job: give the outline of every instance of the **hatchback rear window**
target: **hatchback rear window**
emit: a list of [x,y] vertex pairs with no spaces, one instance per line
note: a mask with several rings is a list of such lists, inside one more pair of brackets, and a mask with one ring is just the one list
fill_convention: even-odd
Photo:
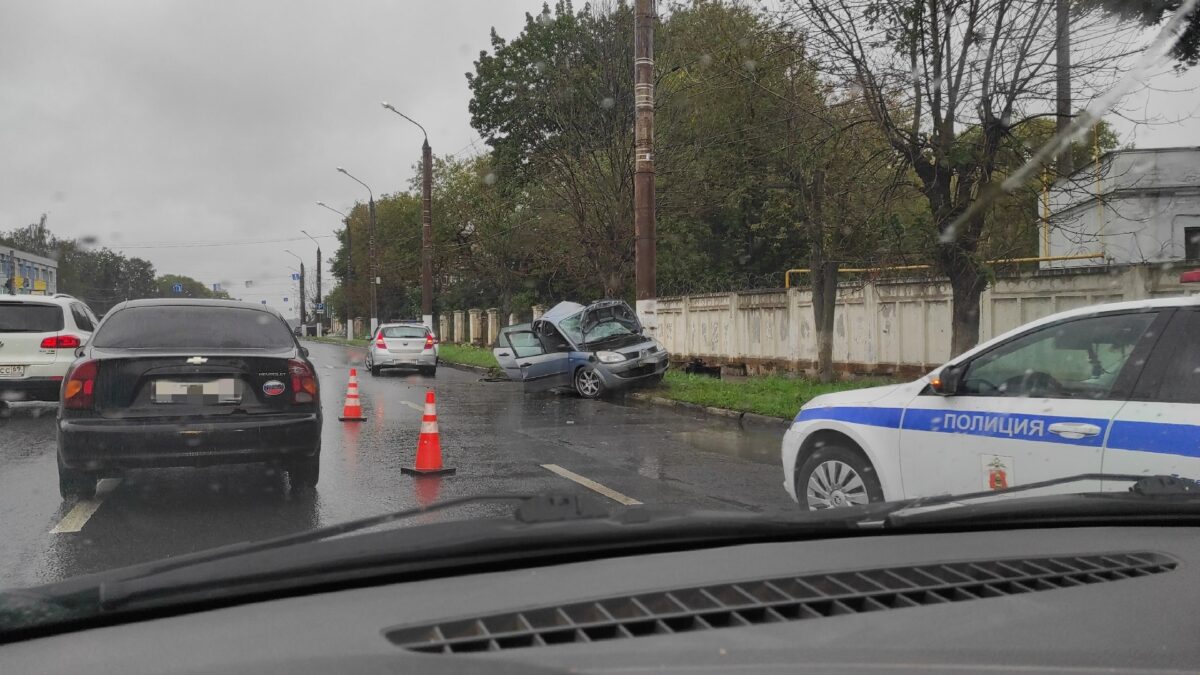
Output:
[[33,303],[22,303],[2,302],[0,306],[0,333],[27,332],[39,333],[60,331],[64,326],[63,309],[56,305]]
[[425,338],[427,330],[421,326],[391,326],[381,328],[382,333],[385,338]]
[[288,326],[276,316],[262,311],[225,307],[181,306],[146,306],[126,308],[117,312],[101,325],[92,342],[99,348],[114,348],[277,349],[293,347],[294,339]]

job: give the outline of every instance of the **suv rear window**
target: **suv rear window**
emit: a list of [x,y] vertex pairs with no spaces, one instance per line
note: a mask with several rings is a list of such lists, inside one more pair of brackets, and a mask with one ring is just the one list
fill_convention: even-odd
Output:
[[385,338],[424,338],[428,332],[424,326],[388,326],[381,329],[382,333]]
[[228,307],[182,306],[164,306],[128,307],[117,312],[101,325],[93,340],[95,347],[136,348],[257,349],[282,349],[294,346],[294,339],[288,326],[274,315],[261,311]]
[[60,306],[51,304],[11,302],[0,302],[0,333],[27,332],[39,333],[61,331],[64,326],[64,315],[63,310]]

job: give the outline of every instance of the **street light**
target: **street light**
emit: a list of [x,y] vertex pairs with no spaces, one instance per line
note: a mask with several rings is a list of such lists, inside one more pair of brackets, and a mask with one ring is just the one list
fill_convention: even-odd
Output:
[[317,201],[315,204],[341,216],[346,227],[346,245],[347,265],[345,277],[345,286],[343,290],[346,321],[346,340],[353,340],[353,327],[351,319],[350,286],[353,270],[352,241],[352,232],[350,218],[347,214],[328,205],[322,201]]
[[322,336],[324,308],[318,306],[323,304],[322,287],[322,261],[320,244],[312,235],[301,229],[300,231],[316,244],[316,292],[315,305],[314,312],[316,317],[317,331],[317,338]]
[[422,131],[424,138],[422,149],[422,309],[423,321],[429,329],[433,330],[432,321],[433,298],[432,281],[432,239],[431,216],[431,195],[432,171],[431,150],[425,128],[417,122],[398,110],[385,100],[382,107],[393,112],[416,126]]
[[300,322],[302,326],[306,323],[305,285],[305,272],[303,259],[298,255],[288,249],[283,251],[297,258],[300,262],[300,289],[299,293],[300,313]]
[[367,189],[369,196],[369,220],[368,243],[368,270],[370,278],[370,300],[371,306],[370,331],[373,336],[378,325],[377,314],[377,279],[375,267],[375,205],[371,188],[365,183],[351,174],[342,167],[336,167],[337,171],[347,176]]

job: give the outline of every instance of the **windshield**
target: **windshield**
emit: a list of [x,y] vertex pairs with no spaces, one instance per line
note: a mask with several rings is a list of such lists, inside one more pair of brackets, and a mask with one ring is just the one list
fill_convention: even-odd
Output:
[[64,326],[63,309],[55,305],[51,305],[28,303],[16,303],[0,302],[0,333],[11,332],[30,332],[35,333],[60,331]]
[[255,310],[219,307],[173,306],[128,307],[115,312],[103,322],[93,339],[94,346],[101,348],[155,349],[286,349],[295,344],[285,324],[277,318],[265,312]]
[[390,327],[383,327],[381,331],[384,338],[425,338],[427,330],[423,327],[405,326],[392,326]]
[[[512,495],[567,493],[617,514],[673,512],[703,520],[715,512],[834,521],[850,509],[1037,485],[997,501],[1129,492],[1129,476],[1200,478],[1200,7],[1200,0],[572,0],[256,0],[252,2],[4,0],[0,31],[0,590],[79,581],[229,546],[300,535],[398,510],[417,514],[323,541],[346,572],[361,562],[356,536],[504,522],[514,556],[536,549],[537,518],[516,518]],[[305,584],[315,569],[288,572],[286,584]],[[573,520],[561,518],[560,544],[571,543]],[[442,500],[490,498],[433,509]]]

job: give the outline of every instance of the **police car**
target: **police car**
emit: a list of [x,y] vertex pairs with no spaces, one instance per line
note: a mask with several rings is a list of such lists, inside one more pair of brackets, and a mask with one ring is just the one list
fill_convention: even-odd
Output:
[[[996,489],[1082,473],[1174,474],[1200,477],[1200,299],[1196,296],[1097,305],[1055,314],[1012,330],[969,351],[915,382],[817,396],[801,409],[783,439],[782,456],[786,489],[802,508],[821,509],[924,496]],[[1065,484],[1062,491],[1078,492],[1106,489],[1100,482]]]

